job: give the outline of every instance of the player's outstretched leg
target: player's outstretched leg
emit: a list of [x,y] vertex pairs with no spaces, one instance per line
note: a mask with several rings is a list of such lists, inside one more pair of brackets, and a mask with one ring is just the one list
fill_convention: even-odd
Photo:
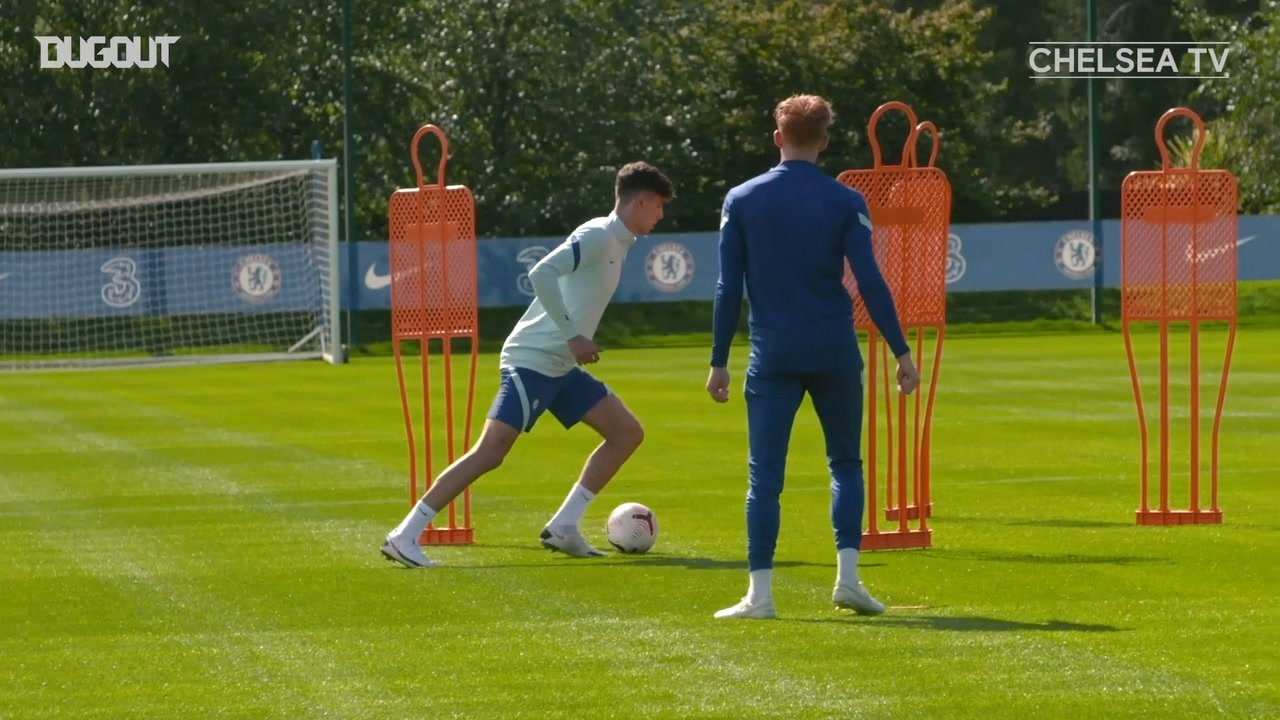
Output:
[[518,429],[502,421],[489,419],[476,444],[441,473],[434,481],[431,488],[410,511],[400,524],[387,535],[381,548],[383,557],[411,568],[431,567],[440,564],[427,558],[419,544],[421,535],[440,509],[444,508],[478,478],[498,467],[505,458],[519,435]]
[[875,615],[884,612],[885,607],[870,594],[859,579],[858,567],[864,510],[864,479],[860,454],[862,407],[861,375],[856,369],[851,367],[813,376],[807,386],[823,429],[831,479],[831,515],[837,552],[837,577],[833,593],[833,602],[836,607],[850,609],[862,615]]
[[568,428],[580,420],[598,433],[603,439],[586,461],[577,483],[571,488],[562,505],[540,533],[539,541],[543,547],[575,557],[603,557],[606,553],[592,546],[581,532],[581,521],[589,505],[611,480],[644,440],[644,431],[639,421],[618,397],[610,393],[604,385],[581,369],[575,371],[571,384],[557,397],[550,411]]
[[759,374],[748,371],[744,395],[747,403],[750,453],[749,460],[749,485],[746,508],[749,585],[747,594],[739,603],[714,613],[716,618],[775,618],[776,613],[772,596],[772,567],[780,525],[780,501],[790,437],[796,413],[803,398],[804,390],[798,377],[789,375]]

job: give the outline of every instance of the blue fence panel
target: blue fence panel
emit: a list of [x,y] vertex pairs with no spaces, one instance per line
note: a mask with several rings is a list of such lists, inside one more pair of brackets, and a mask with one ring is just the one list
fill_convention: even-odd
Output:
[[296,245],[275,244],[271,245],[176,248],[0,252],[0,319],[83,318],[146,315],[179,315],[225,313],[265,313],[315,310],[319,305],[318,277],[308,248]]
[[[307,247],[281,244],[261,246],[184,247],[156,250],[137,249],[0,252],[0,319],[43,318],[82,318],[141,315],[314,310],[318,296],[317,271]],[[1026,223],[952,225],[947,286],[951,292],[1088,288],[1093,284],[1094,248],[1088,222],[1036,222]],[[712,299],[718,272],[717,233],[662,233],[640,238],[630,252],[615,299],[620,302],[653,302]],[[533,299],[527,271],[563,237],[482,239],[478,244],[479,304],[484,307],[521,306]],[[375,311],[391,306],[387,242],[358,242],[354,249],[355,268],[347,267],[348,252],[338,253],[344,264],[340,275],[357,283],[342,293],[344,308]],[[1241,280],[1280,280],[1280,216],[1241,216],[1237,245]],[[1106,286],[1117,287],[1120,276],[1120,223],[1115,220],[1103,221],[1103,273]]]
[[[1082,221],[952,225],[948,261],[948,290],[952,292],[1091,288],[1096,260],[1089,223]],[[717,233],[663,233],[639,239],[630,253],[615,300],[619,302],[652,302],[713,299],[718,270]],[[534,297],[526,272],[563,237],[482,239],[478,244],[479,304],[483,307],[525,305]],[[1241,280],[1280,279],[1280,216],[1242,216],[1239,223],[1238,249]],[[355,294],[356,309],[386,309],[390,302],[386,242],[362,242],[357,245],[356,260],[360,286]],[[1102,223],[1104,285],[1116,288],[1120,279],[1120,221],[1108,219]]]

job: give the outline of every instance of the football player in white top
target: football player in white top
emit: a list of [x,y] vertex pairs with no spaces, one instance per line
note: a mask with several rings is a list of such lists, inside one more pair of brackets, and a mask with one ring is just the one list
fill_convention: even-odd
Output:
[[431,487],[399,525],[387,535],[380,551],[389,559],[414,568],[436,565],[422,551],[418,540],[435,515],[478,478],[500,465],[522,432],[529,432],[542,413],[548,410],[566,429],[581,421],[598,432],[604,440],[588,458],[578,480],[555,515],[548,521],[539,538],[543,546],[578,557],[603,556],[583,537],[579,524],[590,502],[605,487],[640,444],[644,434],[638,419],[604,384],[579,366],[599,362],[601,350],[592,340],[607,305],[618,287],[622,266],[637,236],[648,234],[664,216],[664,205],[674,197],[673,185],[661,171],[645,162],[625,164],[615,176],[615,205],[610,215],[585,222],[528,272],[536,296],[505,341],[500,358],[501,385],[477,443],[436,477]]

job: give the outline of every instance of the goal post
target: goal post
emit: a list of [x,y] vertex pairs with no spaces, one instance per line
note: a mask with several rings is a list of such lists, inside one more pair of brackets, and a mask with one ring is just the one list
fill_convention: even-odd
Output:
[[322,358],[334,364],[345,361],[341,343],[336,159],[323,160],[64,168],[0,169],[0,370],[155,364],[182,364]]

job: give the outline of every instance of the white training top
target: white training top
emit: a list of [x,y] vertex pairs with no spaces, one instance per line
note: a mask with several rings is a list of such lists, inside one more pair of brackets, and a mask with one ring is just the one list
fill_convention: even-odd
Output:
[[536,297],[507,338],[501,351],[500,366],[525,368],[550,376],[561,376],[571,371],[577,364],[566,342],[577,334],[592,339],[607,306],[618,286],[623,263],[636,238],[615,213],[605,217],[595,218],[579,226],[566,240],[545,256],[528,272]]

